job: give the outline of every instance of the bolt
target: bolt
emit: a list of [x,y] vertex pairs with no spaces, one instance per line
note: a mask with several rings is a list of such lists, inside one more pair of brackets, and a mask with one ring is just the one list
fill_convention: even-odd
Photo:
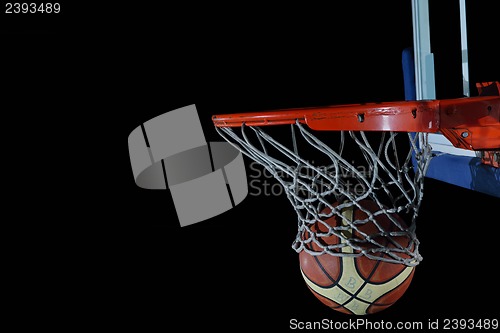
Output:
[[469,135],[470,134],[466,131],[465,131],[461,133],[461,137],[463,138],[467,138]]

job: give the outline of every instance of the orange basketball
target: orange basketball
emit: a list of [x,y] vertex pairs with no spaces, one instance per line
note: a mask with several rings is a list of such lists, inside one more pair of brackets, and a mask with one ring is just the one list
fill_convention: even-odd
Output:
[[[392,263],[363,256],[333,256],[329,254],[312,255],[302,250],[299,255],[300,267],[304,279],[311,292],[323,303],[333,309],[344,313],[360,315],[375,313],[387,308],[396,302],[406,291],[414,275],[414,267],[407,266],[401,263]],[[363,242],[365,235],[373,235],[373,239],[384,247],[393,248],[399,245],[406,248],[410,243],[410,239],[406,236],[391,236],[392,241],[382,235],[377,235],[379,229],[371,219],[364,224],[358,225],[359,232],[353,229],[346,230],[341,232],[351,232],[352,236],[359,240],[362,248],[366,250],[375,247],[371,242]],[[398,231],[398,227],[385,215],[374,216],[375,221],[387,232]],[[349,212],[342,212],[343,217],[350,215],[349,220],[353,221],[366,219],[369,215],[355,206],[349,208]],[[316,240],[324,245],[337,245],[344,241],[335,235],[322,237],[318,235]],[[363,209],[372,213],[380,210],[374,201],[368,200],[358,202]],[[319,221],[310,226],[311,233],[326,233],[329,229]],[[342,220],[336,214],[323,221],[332,227],[341,226]],[[339,247],[339,252],[347,252],[355,254],[361,252],[349,246]],[[321,247],[312,241],[304,245],[310,250],[321,251]],[[404,222],[397,214],[390,214],[405,228],[407,227]],[[388,255],[383,252],[376,252],[372,254],[381,258]],[[310,236],[308,231],[303,231],[302,239],[306,239]],[[331,209],[327,208],[322,212],[329,213]],[[407,258],[404,254],[400,254],[402,258]]]

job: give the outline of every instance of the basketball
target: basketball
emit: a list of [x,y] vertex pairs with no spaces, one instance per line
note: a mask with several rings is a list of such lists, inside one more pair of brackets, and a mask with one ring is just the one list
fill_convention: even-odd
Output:
[[[299,253],[300,268],[302,275],[310,291],[324,304],[334,310],[348,314],[362,315],[375,313],[385,309],[394,304],[405,293],[414,275],[414,267],[399,263],[393,263],[381,260],[369,258],[365,255],[357,256],[336,256],[326,253],[318,255],[312,255],[303,250]],[[367,222],[358,226],[358,230],[349,229],[341,232],[352,232],[349,236],[360,240],[362,249],[369,249],[374,246],[371,242],[362,242],[367,235],[372,235],[375,241],[388,248],[395,247],[399,244],[403,247],[407,247],[410,243],[409,238],[402,236],[395,236],[390,239],[380,234],[377,224],[383,229],[388,232],[396,231],[398,227],[385,215],[375,215]],[[327,246],[340,244],[343,240],[335,235],[325,234],[329,231],[327,226],[319,221],[310,225],[310,231],[303,230],[303,239],[308,239],[311,233],[317,235],[315,240]],[[368,215],[365,211],[374,212],[381,210],[373,200],[363,200],[358,203],[363,210],[355,206],[348,208],[349,212],[342,212],[342,216],[347,216],[352,221],[367,219]],[[340,226],[343,219],[334,214],[323,221],[332,227]],[[337,249],[343,253],[359,254],[361,250],[346,246]],[[313,241],[305,244],[306,248],[316,251],[320,251],[321,247]],[[391,214],[401,225],[406,228],[404,221],[397,214]],[[388,255],[384,252],[375,252],[371,255],[381,258]],[[331,208],[325,208],[322,212],[331,213]],[[339,206],[336,202],[333,207]]]

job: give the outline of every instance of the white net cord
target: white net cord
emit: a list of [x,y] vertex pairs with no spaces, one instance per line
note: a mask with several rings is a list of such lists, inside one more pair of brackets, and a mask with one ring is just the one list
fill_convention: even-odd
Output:
[[[260,127],[216,127],[218,133],[248,157],[260,164],[280,183],[297,214],[298,230],[292,246],[296,252],[305,251],[313,255],[329,254],[335,256],[365,256],[371,259],[414,266],[422,260],[415,231],[417,218],[423,194],[424,176],[431,158],[431,148],[424,133],[342,131],[325,133],[329,136],[328,144],[309,131],[301,123],[297,122],[291,126],[291,139],[288,146],[276,140]],[[333,244],[321,240],[330,237],[337,237],[340,241]],[[306,154],[314,154],[314,160],[321,160],[321,165],[308,158]],[[331,224],[332,218],[338,222]]]

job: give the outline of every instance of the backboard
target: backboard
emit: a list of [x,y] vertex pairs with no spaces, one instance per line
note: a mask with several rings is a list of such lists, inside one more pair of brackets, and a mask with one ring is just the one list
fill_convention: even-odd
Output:
[[[427,0],[412,0],[413,47],[403,50],[403,67],[405,87],[405,99],[410,100],[417,100],[438,99],[443,97],[436,95],[436,73],[442,69],[435,66],[431,43],[433,33],[440,33],[438,24],[431,24],[443,21],[436,13],[433,17],[432,9]],[[481,153],[454,147],[441,133],[431,133],[428,138],[436,156],[432,159],[426,176],[462,187],[495,196],[500,198],[500,169],[481,163]],[[482,20],[482,16],[478,15],[478,4],[473,7],[464,0],[457,0],[454,9],[450,10],[450,15],[458,15],[460,19],[450,20],[445,25],[454,25],[455,35],[441,35],[445,38],[460,38],[460,44],[454,50],[449,50],[456,58],[460,57],[461,68],[456,68],[457,72],[461,70],[462,97],[478,96],[479,92],[475,85],[481,82],[491,80],[494,72],[494,60],[487,57],[484,49],[485,45],[476,42],[470,51],[468,46],[469,36],[474,39],[474,34],[482,33],[481,40],[489,40],[483,34],[490,34],[493,41],[495,31],[481,25],[488,19]],[[485,76],[486,71],[479,70],[482,65],[484,69],[491,65],[491,72]],[[472,72],[469,71],[469,59],[474,59],[475,63],[471,66]],[[454,79],[446,76],[446,80],[452,81]],[[452,85],[457,82],[440,83]],[[474,32],[468,34],[468,27]],[[468,8],[473,12],[468,15]],[[468,56],[472,52],[474,57]]]

